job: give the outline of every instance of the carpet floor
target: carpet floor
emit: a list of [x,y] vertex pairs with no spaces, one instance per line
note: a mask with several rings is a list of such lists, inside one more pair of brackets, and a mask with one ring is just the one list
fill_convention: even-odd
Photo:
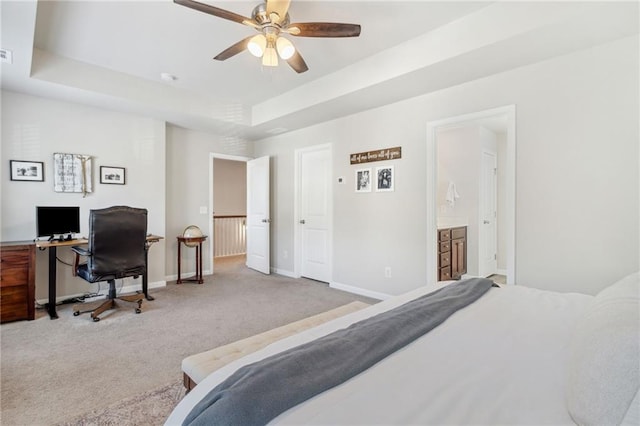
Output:
[[[108,424],[125,424],[114,407],[123,401],[134,401],[142,396],[155,395],[164,407],[171,398],[182,398],[178,391],[182,378],[180,365],[183,358],[358,300],[369,303],[378,301],[329,288],[327,284],[304,279],[293,279],[277,275],[265,275],[246,268],[242,260],[231,258],[216,263],[216,274],[206,277],[203,285],[170,283],[164,288],[150,290],[155,301],[145,301],[142,314],[136,315],[129,306],[104,313],[100,322],[94,323],[87,313],[74,318],[71,305],[58,306],[59,319],[53,321],[40,312],[36,320],[1,324],[0,329],[1,372],[0,424],[5,425]],[[161,424],[167,414],[151,407],[145,421],[136,420],[134,424]],[[113,420],[102,423],[97,420],[107,408]]]

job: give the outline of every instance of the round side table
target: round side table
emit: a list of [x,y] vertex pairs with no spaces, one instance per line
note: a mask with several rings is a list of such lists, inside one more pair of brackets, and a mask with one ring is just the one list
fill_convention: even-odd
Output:
[[[178,259],[178,275],[176,284],[180,284],[187,281],[196,282],[201,284],[203,283],[202,262],[202,242],[206,240],[207,236],[191,237],[177,236],[178,244],[178,251],[177,255]],[[181,247],[183,243],[188,247],[195,247],[196,251],[196,272],[194,277],[182,279],[181,276]]]

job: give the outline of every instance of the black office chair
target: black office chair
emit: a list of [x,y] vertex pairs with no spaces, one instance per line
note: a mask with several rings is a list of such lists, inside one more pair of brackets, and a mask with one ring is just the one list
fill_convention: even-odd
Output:
[[[140,313],[144,294],[136,294],[116,296],[115,280],[127,277],[135,277],[143,275],[146,270],[145,249],[147,229],[147,210],[123,206],[115,206],[90,211],[89,225],[88,248],[76,246],[71,248],[76,254],[74,269],[77,275],[90,283],[105,281],[109,282],[109,293],[107,299],[99,302],[75,305],[73,309],[74,316],[90,311],[94,322],[101,320],[98,316],[103,312],[116,306],[115,299],[136,303],[135,313]],[[87,256],[87,263],[79,264],[79,256]]]

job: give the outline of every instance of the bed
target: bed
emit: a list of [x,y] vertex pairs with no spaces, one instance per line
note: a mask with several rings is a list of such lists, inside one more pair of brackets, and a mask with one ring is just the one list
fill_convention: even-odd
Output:
[[[451,314],[444,322],[353,377],[288,409],[264,423],[290,425],[312,424],[319,425],[401,425],[416,424],[487,425],[546,424],[550,425],[581,424],[640,424],[640,274],[634,273],[611,285],[595,296],[573,293],[559,293],[512,285],[489,289],[475,301]],[[167,425],[192,424],[209,424],[206,420],[193,421],[193,410],[242,369],[261,367],[263,363],[324,339],[377,317],[402,309],[409,303],[455,285],[465,285],[464,281],[424,287],[379,303],[279,341],[229,364],[208,376],[180,402],[166,421]],[[271,395],[271,391],[246,394],[247,407],[259,406],[261,397]],[[271,386],[274,391],[285,386],[286,381],[274,381]]]

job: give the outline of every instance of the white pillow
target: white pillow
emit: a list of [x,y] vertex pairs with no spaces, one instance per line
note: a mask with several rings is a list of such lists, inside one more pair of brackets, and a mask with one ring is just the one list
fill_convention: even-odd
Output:
[[578,321],[572,342],[568,368],[567,407],[570,415],[578,425],[617,425],[622,423],[640,387],[640,273],[634,273],[624,278],[602,291],[595,297],[584,316]]

